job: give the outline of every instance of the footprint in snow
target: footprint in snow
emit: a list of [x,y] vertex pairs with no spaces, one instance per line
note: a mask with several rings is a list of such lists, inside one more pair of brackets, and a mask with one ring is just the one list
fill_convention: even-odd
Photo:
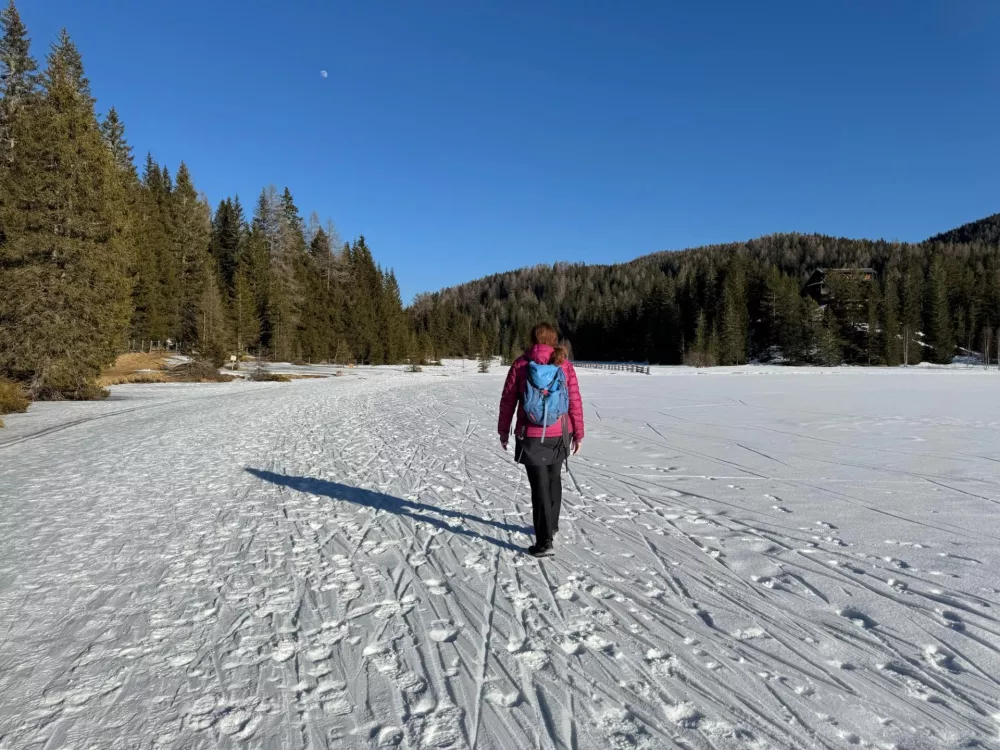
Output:
[[686,729],[697,729],[703,715],[690,702],[683,702],[670,706],[665,706],[664,711],[665,715],[671,722],[680,727]]
[[929,662],[934,669],[951,673],[958,673],[962,671],[956,662],[954,654],[939,646],[935,645],[929,645],[924,648],[923,653],[925,660]]
[[318,698],[322,701],[321,705],[325,712],[336,715],[346,715],[353,712],[354,706],[349,697],[346,683],[342,681],[333,679],[322,679],[314,690]]
[[965,624],[961,617],[956,612],[945,610],[940,610],[939,613],[945,626],[959,632],[965,631]]
[[197,655],[191,652],[179,654],[169,659],[168,664],[174,667],[182,667],[187,665],[194,661]]
[[287,661],[295,655],[296,651],[294,644],[288,641],[281,641],[271,653],[271,657],[275,662],[282,663]]
[[871,629],[877,627],[877,623],[867,615],[859,610],[854,608],[845,608],[838,611],[839,615],[859,626],[865,629]]
[[419,674],[412,672],[406,672],[397,677],[396,684],[404,694],[412,695],[416,695],[424,692],[427,686],[426,680]]
[[377,619],[386,620],[396,616],[403,616],[409,613],[416,605],[416,597],[412,594],[406,594],[399,601],[389,600],[383,601],[377,606],[372,614]]
[[234,736],[239,740],[245,740],[250,738],[254,733],[263,720],[260,716],[241,710],[236,710],[224,715],[218,725],[220,734],[227,736]]
[[610,589],[599,584],[596,584],[587,589],[588,593],[592,596],[599,599],[608,599],[614,596],[614,592]]
[[320,646],[309,649],[306,653],[306,657],[313,662],[318,662],[331,658],[332,650],[329,646]]
[[507,645],[508,652],[512,654],[530,670],[535,671],[542,669],[549,663],[549,658],[546,652],[542,650],[534,648],[532,644],[527,640],[513,635]]
[[442,596],[450,593],[450,589],[446,583],[436,579],[427,579],[422,582],[426,585],[430,594],[438,596]]
[[400,669],[399,661],[394,649],[392,642],[380,642],[376,641],[371,643],[364,648],[362,652],[362,656],[370,661],[375,668],[379,673],[388,675],[393,677],[398,676]]
[[577,598],[576,587],[574,583],[566,583],[558,587],[555,592],[555,598],[565,601],[573,601]]
[[403,731],[399,727],[389,726],[380,729],[376,738],[376,746],[379,748],[390,748],[400,745],[403,739]]
[[651,648],[646,651],[645,659],[651,671],[655,674],[663,675],[668,677],[673,675],[673,668],[676,663],[676,658],[672,655],[660,649],[655,648]]
[[194,702],[188,710],[189,716],[202,716],[213,712],[217,704],[217,700],[215,696],[211,695],[205,695]]
[[560,643],[560,649],[566,654],[571,656],[581,654],[584,650],[583,645],[578,641],[571,638],[565,638]]
[[496,706],[506,708],[513,708],[519,703],[521,696],[520,692],[516,689],[511,692],[505,692],[497,688],[490,688],[485,695],[487,701]]
[[646,750],[653,747],[652,739],[634,715],[627,708],[607,710],[597,721],[597,725],[608,743],[608,747],[624,749],[631,748],[638,750]]
[[460,627],[455,625],[451,620],[440,620],[434,622],[434,627],[428,632],[428,636],[434,641],[438,643],[444,643],[454,641],[458,634]]
[[750,627],[752,628],[738,629],[732,633],[733,637],[739,640],[752,640],[769,637],[767,633],[763,628],[757,627]]
[[464,711],[448,701],[442,701],[426,718],[420,745],[422,747],[457,747],[463,742],[463,732],[462,721]]

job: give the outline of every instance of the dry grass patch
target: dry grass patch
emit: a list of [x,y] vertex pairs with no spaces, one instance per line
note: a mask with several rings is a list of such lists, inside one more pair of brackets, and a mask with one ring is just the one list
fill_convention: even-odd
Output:
[[127,353],[119,356],[113,366],[104,371],[96,383],[102,387],[131,383],[170,382],[164,372],[167,360],[170,355],[161,351],[151,353]]
[[98,382],[102,386],[109,386],[127,384],[160,383],[172,382],[165,372],[139,372],[128,375],[116,376],[101,375]]
[[[0,379],[0,414],[20,412],[26,411],[30,403],[29,398],[20,384],[6,379]],[[3,427],[3,420],[0,418],[0,427]]]
[[104,371],[97,382],[100,387],[125,384],[169,383],[187,382],[228,382],[235,379],[231,376],[221,374],[213,364],[203,361],[190,361],[167,367],[167,362],[172,355],[164,352],[130,353],[120,355],[112,367]]

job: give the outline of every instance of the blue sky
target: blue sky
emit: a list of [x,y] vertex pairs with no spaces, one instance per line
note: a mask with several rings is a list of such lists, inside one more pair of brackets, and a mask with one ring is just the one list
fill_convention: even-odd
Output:
[[100,111],[116,105],[139,156],[148,150],[173,170],[182,158],[212,202],[237,192],[249,206],[266,183],[290,187],[305,217],[313,210],[333,219],[346,239],[364,233],[378,260],[396,270],[405,297],[502,270],[560,260],[613,263],[651,252],[789,231],[914,240],[1000,210],[1000,4],[991,0],[792,0],[735,1],[453,0],[170,0],[19,0],[39,59],[62,25],[80,46]]

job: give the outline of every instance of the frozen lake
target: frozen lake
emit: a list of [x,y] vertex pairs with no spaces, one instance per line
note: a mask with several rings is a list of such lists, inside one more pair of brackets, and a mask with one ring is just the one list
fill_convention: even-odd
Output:
[[1000,747],[1000,373],[977,370],[657,369],[650,376],[579,370],[589,432],[581,455],[569,463],[556,557],[538,561],[520,552],[531,542],[527,481],[497,443],[496,409],[504,371],[475,375],[473,362],[409,374],[393,368],[349,370],[344,377],[273,384],[122,386],[102,404],[36,404],[0,433],[0,748],[560,748],[907,748]]

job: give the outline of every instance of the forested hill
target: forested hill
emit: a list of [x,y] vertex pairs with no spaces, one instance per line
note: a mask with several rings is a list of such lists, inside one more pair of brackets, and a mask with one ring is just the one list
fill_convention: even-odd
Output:
[[[441,356],[469,350],[469,337],[484,336],[494,350],[511,357],[525,345],[531,325],[540,319],[556,322],[578,359],[644,360],[656,363],[739,364],[752,360],[779,361],[795,364],[896,364],[924,359],[946,362],[962,349],[976,349],[985,335],[1000,327],[1000,252],[993,218],[961,230],[968,243],[935,240],[911,244],[794,234],[771,235],[747,242],[652,254],[618,265],[555,264],[502,273],[420,297],[411,309],[420,337]],[[850,276],[831,280],[839,288],[834,300],[823,306],[800,294],[805,280],[816,268],[874,268],[876,279],[867,283]]]
[[956,243],[985,243],[995,245],[1000,244],[1000,213],[998,213],[977,221],[966,224],[947,232],[937,235],[929,240],[933,242]]

